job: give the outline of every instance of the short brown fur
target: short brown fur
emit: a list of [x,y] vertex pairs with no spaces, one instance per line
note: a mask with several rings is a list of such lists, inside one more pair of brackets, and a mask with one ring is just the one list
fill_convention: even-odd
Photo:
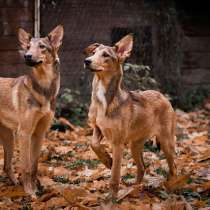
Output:
[[24,51],[25,55],[26,63],[32,67],[32,70],[26,75],[16,78],[0,78],[0,141],[2,142],[4,149],[4,169],[8,176],[14,184],[18,183],[17,178],[16,178],[12,169],[12,160],[14,148],[14,140],[19,142],[20,150],[20,156],[21,180],[23,184],[25,192],[34,195],[36,191],[36,177],[41,144],[46,132],[49,128],[54,115],[54,103],[59,90],[60,82],[60,76],[58,66],[59,61],[57,53],[63,37],[63,26],[57,26],[47,37],[41,38],[32,38],[30,34],[21,29],[20,28],[18,34],[20,43]]
[[[176,169],[174,161],[175,147],[175,128],[176,118],[175,113],[170,103],[165,96],[158,92],[153,90],[143,91],[126,91],[121,87],[122,75],[123,77],[122,65],[125,59],[129,56],[133,46],[133,39],[132,35],[127,35],[112,47],[96,44],[91,45],[84,50],[88,56],[84,61],[85,67],[95,73],[92,85],[92,94],[91,103],[89,111],[89,121],[94,130],[91,145],[93,150],[105,166],[111,169],[110,194],[112,198],[117,196],[120,180],[120,170],[121,166],[123,149],[125,144],[129,144],[133,158],[137,166],[137,183],[141,182],[144,174],[144,166],[142,153],[145,140],[155,136],[165,154],[169,167],[169,172],[170,176],[176,175]],[[103,137],[111,142],[113,158],[106,152],[101,143]]]

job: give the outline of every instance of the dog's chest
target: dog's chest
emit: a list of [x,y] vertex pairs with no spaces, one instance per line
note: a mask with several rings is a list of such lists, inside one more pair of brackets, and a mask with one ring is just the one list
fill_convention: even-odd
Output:
[[98,100],[102,105],[105,110],[107,107],[107,103],[105,93],[106,95],[106,90],[104,86],[101,81],[99,81],[96,89],[96,96]]

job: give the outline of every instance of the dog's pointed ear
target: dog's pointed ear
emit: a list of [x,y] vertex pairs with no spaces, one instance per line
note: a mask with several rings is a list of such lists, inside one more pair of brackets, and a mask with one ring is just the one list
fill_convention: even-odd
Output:
[[133,46],[133,36],[132,34],[128,34],[115,44],[115,46],[114,46],[118,57],[121,62],[125,62],[123,61],[130,56]]
[[31,38],[32,37],[30,33],[26,32],[24,29],[20,28],[19,27],[18,34],[18,39],[22,48],[25,50],[27,49],[30,42]]
[[95,43],[90,45],[86,48],[85,48],[83,52],[85,53],[83,54],[90,55],[91,55],[95,49],[99,46],[101,45],[99,43]]
[[64,29],[62,25],[59,25],[53,29],[48,35],[47,37],[48,37],[50,42],[52,46],[55,50],[58,50],[62,43],[62,41],[64,33]]

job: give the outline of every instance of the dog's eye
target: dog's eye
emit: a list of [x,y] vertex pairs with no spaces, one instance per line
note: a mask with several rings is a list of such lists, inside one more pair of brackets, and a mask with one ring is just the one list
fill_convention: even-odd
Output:
[[41,44],[38,46],[42,49],[45,49],[45,45]]
[[30,49],[30,45],[28,43],[27,47],[28,51]]
[[109,53],[108,55],[105,51],[102,55],[104,57],[109,57]]

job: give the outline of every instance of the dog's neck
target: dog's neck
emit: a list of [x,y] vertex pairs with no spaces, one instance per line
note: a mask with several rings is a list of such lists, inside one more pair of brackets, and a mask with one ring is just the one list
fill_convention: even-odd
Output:
[[41,64],[40,66],[34,67],[31,73],[31,76],[34,77],[41,87],[42,86],[44,88],[49,88],[53,80],[57,77],[59,73],[58,66],[59,64],[56,62],[52,63],[54,64]]
[[114,74],[109,74],[109,73],[101,75],[99,74],[95,74],[94,78],[93,91],[94,96],[97,100],[102,105],[105,110],[108,110],[110,106],[118,106],[121,101],[125,99],[126,95],[126,93],[122,88],[121,86],[123,73],[122,72],[122,68],[120,65],[118,71]]
[[59,62],[57,61],[53,62],[55,63],[49,64],[43,64],[39,66],[33,68],[33,69],[29,75],[28,75],[31,81],[32,87],[34,91],[48,99],[50,99],[55,98],[58,92],[59,88],[60,79],[59,66]]

